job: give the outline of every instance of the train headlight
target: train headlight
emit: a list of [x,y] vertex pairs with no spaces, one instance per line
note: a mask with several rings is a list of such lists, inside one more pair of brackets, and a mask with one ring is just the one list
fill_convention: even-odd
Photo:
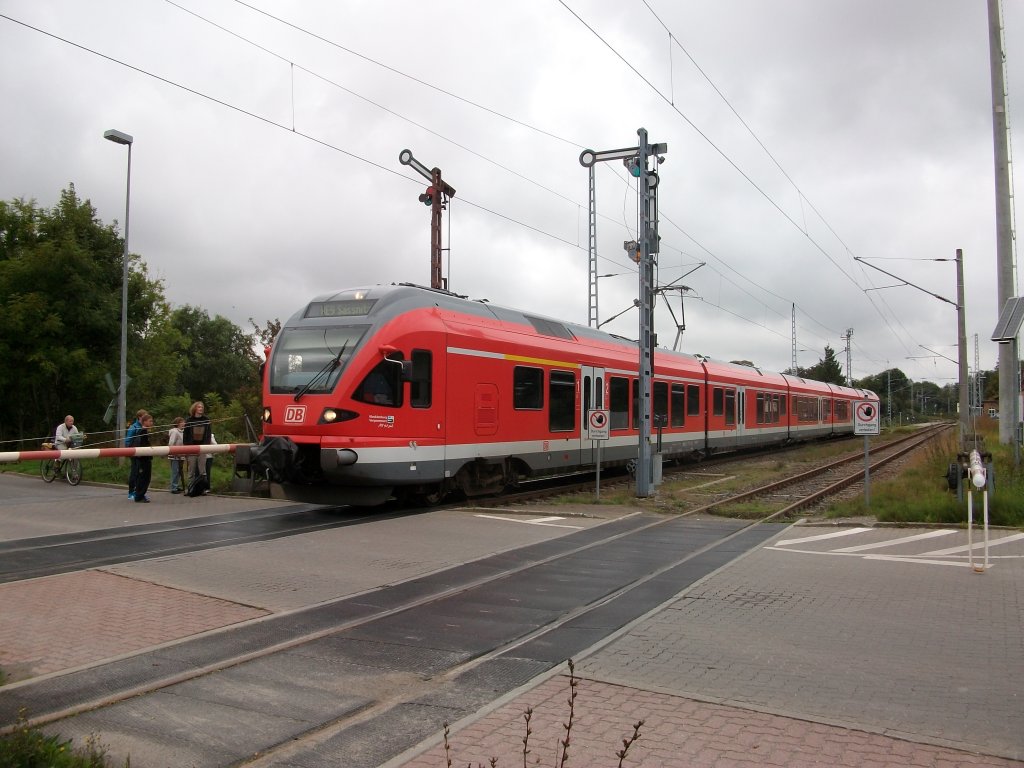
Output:
[[271,418],[271,411],[270,407],[264,407],[263,414],[262,418],[264,423],[272,423]]
[[357,413],[349,410],[329,408],[325,408],[319,419],[319,424],[330,424],[352,420],[358,417]]

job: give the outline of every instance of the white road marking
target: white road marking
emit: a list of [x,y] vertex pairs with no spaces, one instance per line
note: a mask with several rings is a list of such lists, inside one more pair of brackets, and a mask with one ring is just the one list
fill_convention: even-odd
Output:
[[791,539],[777,542],[774,546],[778,547],[814,541],[824,540],[832,538],[857,534],[872,530],[872,528],[857,527],[834,532],[796,539]]
[[[967,552],[969,548],[966,544],[961,546],[924,553],[920,556],[941,556],[957,554],[963,552]],[[991,547],[1019,540],[1024,538],[1024,533],[1018,533],[999,538],[990,540],[988,546]],[[985,545],[984,541],[979,541],[971,545],[974,550],[982,549]],[[979,530],[975,535],[982,535]]]
[[491,515],[481,514],[473,515],[480,518],[525,524],[574,529],[583,529],[585,526],[555,524],[553,521],[563,520],[566,518],[555,516],[531,519],[517,518],[513,518]]
[[[865,555],[864,559],[907,563],[937,565],[947,565],[963,567],[970,567],[970,563],[944,560],[938,560],[924,559],[913,557],[906,557],[883,555]],[[989,569],[995,566],[989,564]]]
[[894,546],[908,542],[927,539],[946,535],[955,534],[957,531],[953,529],[942,529],[906,537],[896,538],[880,542],[877,542],[838,549],[831,551],[839,553],[848,553]]

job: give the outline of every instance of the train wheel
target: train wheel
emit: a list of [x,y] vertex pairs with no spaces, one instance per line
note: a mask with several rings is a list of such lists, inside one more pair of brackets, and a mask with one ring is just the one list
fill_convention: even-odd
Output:
[[504,492],[510,493],[515,491],[519,488],[520,478],[519,474],[515,467],[509,467],[508,471],[505,477],[505,481]]
[[637,461],[635,459],[631,459],[626,463],[626,468],[630,476],[635,478],[636,474],[637,465]]
[[435,486],[425,487],[417,491],[413,497],[414,503],[420,506],[435,506],[441,503],[447,494],[440,484]]

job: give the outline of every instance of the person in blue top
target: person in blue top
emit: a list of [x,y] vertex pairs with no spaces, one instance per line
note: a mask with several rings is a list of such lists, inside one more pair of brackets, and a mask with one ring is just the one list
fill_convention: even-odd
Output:
[[[149,503],[150,500],[147,495],[152,475],[152,456],[137,457],[137,469],[134,499],[135,503]],[[140,429],[132,436],[132,447],[138,448],[143,447],[147,448],[151,446],[150,437],[150,431],[153,425],[153,417],[145,412],[140,418]]]
[[[136,435],[142,428],[142,423],[143,417],[148,415],[147,411],[141,409],[137,412],[135,421],[129,427],[125,436],[125,447],[134,447],[134,440]],[[128,484],[128,497],[131,502],[135,499],[136,488],[139,466],[137,457],[132,456],[130,460],[130,470]]]

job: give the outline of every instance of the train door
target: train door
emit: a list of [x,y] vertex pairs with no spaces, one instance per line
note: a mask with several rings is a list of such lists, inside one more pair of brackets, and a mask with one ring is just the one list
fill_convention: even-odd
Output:
[[736,410],[735,425],[735,435],[737,439],[737,444],[743,444],[742,439],[746,430],[746,412],[745,401],[746,387],[738,387],[736,391],[736,397],[735,406]]
[[607,408],[604,397],[605,391],[605,372],[603,368],[597,368],[586,366],[581,366],[581,396],[580,400],[581,410],[580,418],[581,430],[581,463],[596,463],[597,458],[596,447],[590,436],[590,428],[588,416],[590,410],[598,410]]

